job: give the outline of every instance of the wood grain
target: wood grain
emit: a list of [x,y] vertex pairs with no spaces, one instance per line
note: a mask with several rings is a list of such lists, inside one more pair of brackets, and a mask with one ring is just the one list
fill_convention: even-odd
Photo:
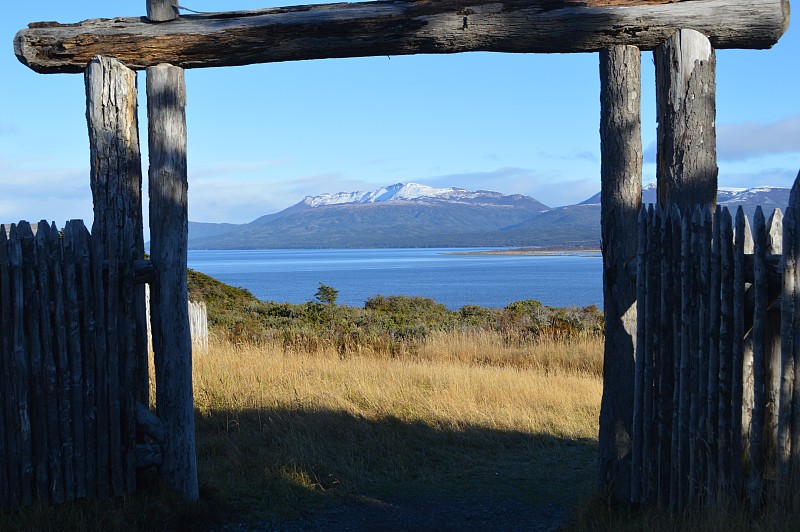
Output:
[[312,59],[485,51],[523,53],[593,52],[617,45],[632,45],[652,50],[681,28],[692,28],[706,35],[714,48],[768,48],[775,44],[789,25],[789,0],[687,0],[672,2],[664,0],[538,0],[510,0],[490,2],[483,0],[417,0],[329,4],[183,16],[169,22],[155,23],[142,18],[93,19],[75,24],[35,23],[20,31],[14,39],[15,52],[19,60],[37,72],[81,72],[95,55],[113,56],[134,70],[166,62],[184,68],[213,67]]

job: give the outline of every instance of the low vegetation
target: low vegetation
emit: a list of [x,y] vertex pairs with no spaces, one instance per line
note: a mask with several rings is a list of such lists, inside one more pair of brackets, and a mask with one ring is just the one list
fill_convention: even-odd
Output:
[[225,285],[206,275],[189,270],[190,299],[207,302],[209,329],[221,341],[236,344],[265,345],[281,345],[286,351],[303,352],[333,349],[343,356],[368,352],[380,356],[394,356],[418,353],[431,338],[444,333],[465,337],[491,338],[504,347],[522,348],[536,341],[569,341],[603,334],[603,313],[594,306],[561,308],[548,307],[535,300],[518,301],[502,309],[467,306],[453,311],[429,298],[391,295],[377,295],[368,299],[362,308],[336,305],[336,289],[321,284],[315,300],[300,304],[281,303],[260,301],[246,290]]

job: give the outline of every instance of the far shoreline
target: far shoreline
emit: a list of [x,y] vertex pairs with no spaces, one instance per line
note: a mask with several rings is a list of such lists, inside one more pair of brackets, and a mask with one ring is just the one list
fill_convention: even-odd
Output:
[[525,247],[510,249],[484,250],[478,251],[454,251],[442,252],[443,254],[462,255],[501,255],[524,256],[594,256],[601,253],[601,249],[592,246],[580,247],[558,246],[544,246],[542,247]]

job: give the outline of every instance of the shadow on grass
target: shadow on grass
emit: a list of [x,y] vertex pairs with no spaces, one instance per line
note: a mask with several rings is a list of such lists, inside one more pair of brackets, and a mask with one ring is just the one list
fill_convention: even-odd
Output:
[[591,494],[595,485],[596,442],[474,426],[403,420],[393,416],[368,418],[339,411],[312,409],[299,405],[292,409],[197,412],[197,448],[201,502],[195,505],[184,503],[161,485],[154,471],[142,472],[136,495],[119,499],[75,502],[53,507],[35,507],[0,516],[0,530],[70,530],[398,530],[421,529],[454,530],[550,530],[566,521],[573,505]]
[[[495,430],[477,426],[407,421],[391,415],[372,419],[340,411],[298,408],[288,410],[214,411],[198,415],[198,461],[202,495],[225,519],[271,520],[275,523],[301,523],[313,527],[315,515],[335,513],[361,514],[361,520],[393,518],[397,528],[415,524],[437,527],[441,524],[434,514],[446,508],[448,524],[463,519],[475,525],[485,518],[487,523],[503,518],[520,520],[529,514],[556,507],[561,519],[570,506],[593,492],[596,473],[596,442],[514,431]],[[324,522],[332,527],[339,523],[358,529],[354,514],[347,523]],[[417,518],[416,524],[402,520]],[[505,529],[516,527],[495,523]]]

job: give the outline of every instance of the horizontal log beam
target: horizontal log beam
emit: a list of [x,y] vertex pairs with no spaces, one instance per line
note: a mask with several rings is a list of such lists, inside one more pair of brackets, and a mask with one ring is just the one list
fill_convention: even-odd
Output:
[[140,18],[95,19],[73,24],[35,23],[17,33],[14,40],[15,52],[20,61],[39,73],[81,72],[95,55],[113,56],[134,70],[164,63],[187,68],[227,66],[311,59],[485,51],[521,53],[593,52],[615,45],[633,45],[652,50],[680,28],[692,28],[706,35],[715,48],[768,48],[775,44],[789,25],[789,0],[451,0],[401,0],[319,5],[183,16],[168,22],[156,23]]

